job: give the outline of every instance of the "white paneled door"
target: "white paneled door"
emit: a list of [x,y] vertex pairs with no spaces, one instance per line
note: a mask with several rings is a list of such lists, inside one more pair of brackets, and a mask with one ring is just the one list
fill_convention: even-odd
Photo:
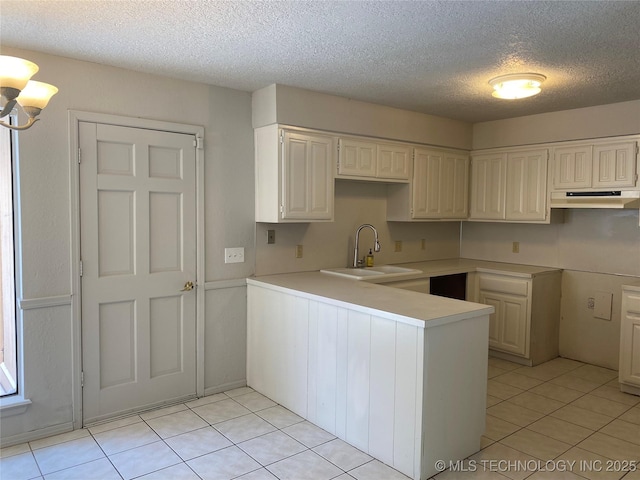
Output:
[[80,183],[82,287],[83,424],[196,395],[196,290],[193,286],[196,282],[196,155],[193,135],[85,122],[79,122],[79,142],[81,154]]

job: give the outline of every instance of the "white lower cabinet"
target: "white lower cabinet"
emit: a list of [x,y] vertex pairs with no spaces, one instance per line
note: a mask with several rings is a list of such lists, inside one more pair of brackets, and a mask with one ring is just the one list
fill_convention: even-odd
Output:
[[633,286],[623,286],[622,297],[621,322],[620,331],[620,351],[619,380],[622,391],[635,394],[640,396],[640,284]]
[[541,274],[526,276],[503,273],[491,273],[479,272],[476,277],[476,298],[479,303],[493,306],[496,312],[490,316],[489,337],[489,347],[493,355],[527,365],[537,365],[558,356],[558,342],[560,311],[561,271],[552,271]]
[[489,348],[528,357],[528,334],[529,327],[528,322],[530,318],[528,314],[528,295],[521,296],[505,293],[501,293],[484,290],[480,290],[479,302],[494,307],[495,311],[490,320],[489,337]]
[[452,461],[461,460],[478,451],[485,426],[487,352],[486,343],[476,341],[487,335],[488,317],[484,315],[426,328],[421,320],[413,324],[395,320],[392,314],[375,314],[366,308],[309,298],[299,291],[274,289],[259,281],[248,280],[247,369],[248,385],[304,418],[415,480],[426,480],[439,472],[435,468],[437,460]]

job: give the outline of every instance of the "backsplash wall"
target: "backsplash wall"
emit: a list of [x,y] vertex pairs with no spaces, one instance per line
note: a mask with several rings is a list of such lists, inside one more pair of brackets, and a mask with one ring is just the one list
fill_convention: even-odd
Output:
[[[459,257],[460,222],[431,222],[403,223],[386,221],[387,186],[384,184],[337,180],[335,187],[335,221],[328,223],[274,224],[256,223],[256,275],[318,270],[325,268],[349,266],[353,260],[354,236],[358,226],[365,223],[373,224],[378,231],[382,250],[375,254],[375,264],[393,264],[417,261]],[[373,245],[373,232],[369,229],[363,229],[360,235],[360,257],[366,254]],[[267,233],[270,229],[275,230],[276,238],[275,244],[267,244]],[[303,258],[295,258],[296,245],[303,245]],[[402,252],[395,252],[395,241],[402,241]],[[422,239],[425,239],[425,249],[422,251]]]
[[[565,210],[563,223],[547,225],[503,223],[488,223],[464,222],[462,226],[462,235],[461,256],[468,258],[557,267],[563,269],[621,275],[640,276],[640,233],[637,210],[585,209]],[[520,253],[512,253],[512,242],[520,242]]]

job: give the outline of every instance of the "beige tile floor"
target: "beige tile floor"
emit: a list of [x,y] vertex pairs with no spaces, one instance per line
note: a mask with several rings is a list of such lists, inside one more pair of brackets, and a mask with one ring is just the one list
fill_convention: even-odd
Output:
[[[40,479],[143,479],[166,480],[196,479],[295,480],[408,480],[404,476],[299,417],[249,388],[243,388],[84,429],[0,450],[0,476],[1,480]],[[532,368],[489,358],[487,425],[480,452],[436,476],[437,480],[462,479],[613,479],[640,480],[640,397],[623,394],[618,389],[617,372],[560,358]],[[625,472],[622,467],[634,468],[637,463],[639,471]]]

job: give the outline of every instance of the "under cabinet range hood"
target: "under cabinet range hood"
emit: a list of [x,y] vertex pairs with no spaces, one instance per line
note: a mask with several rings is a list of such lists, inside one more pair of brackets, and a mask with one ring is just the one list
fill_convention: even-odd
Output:
[[550,208],[573,208],[596,209],[636,209],[640,208],[640,191],[580,191],[576,192],[551,192]]

